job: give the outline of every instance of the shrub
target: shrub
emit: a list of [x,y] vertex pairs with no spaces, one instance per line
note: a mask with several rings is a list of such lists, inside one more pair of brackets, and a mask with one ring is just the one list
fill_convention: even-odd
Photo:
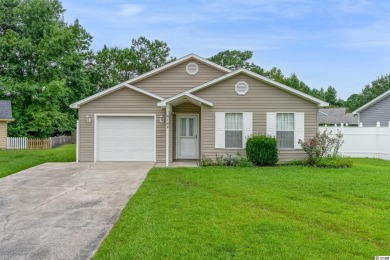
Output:
[[278,150],[276,138],[272,137],[268,137],[263,135],[255,135],[248,138],[246,145],[246,153],[249,160],[255,165],[260,166],[273,165],[278,162]]
[[302,160],[290,160],[292,161],[287,161],[280,164],[280,166],[301,166],[305,165],[305,162]]
[[324,168],[345,168],[352,167],[352,165],[353,163],[351,158],[338,156],[334,157],[328,156],[329,157],[324,157],[319,159],[316,164],[317,167]]
[[327,133],[327,130],[321,133],[317,132],[316,136],[314,138],[304,141],[299,139],[299,143],[307,155],[305,163],[313,166],[317,165],[318,160],[325,157],[330,156],[334,158],[338,157],[338,152],[341,147],[343,143],[342,137],[343,137],[342,133],[338,132],[334,138],[330,137],[332,132]]
[[214,161],[206,156],[202,156],[202,158],[198,163],[198,165],[202,167],[213,166],[221,166],[242,167],[251,167],[255,166],[244,156],[240,156],[242,155],[238,154],[233,156],[232,155],[216,156],[216,160]]
[[213,166],[215,165],[214,161],[210,158],[207,157],[203,155],[201,159],[198,163],[198,166],[203,167]]

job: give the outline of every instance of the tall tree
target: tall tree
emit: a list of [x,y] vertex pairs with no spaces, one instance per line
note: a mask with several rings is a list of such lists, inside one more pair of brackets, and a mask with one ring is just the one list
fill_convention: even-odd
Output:
[[362,89],[361,93],[352,95],[347,99],[346,104],[347,105],[349,110],[351,111],[355,110],[361,106],[377,97],[390,89],[390,74],[384,74],[386,75],[382,75],[375,80],[373,81]]
[[93,91],[92,72],[91,66],[93,55],[90,46],[92,38],[76,20],[73,24],[66,24],[63,20],[64,10],[59,0],[1,0],[0,5],[0,73],[0,98],[11,99],[16,116],[16,121],[10,124],[10,133],[16,136],[28,135],[35,136],[53,135],[71,131],[75,124],[75,112],[69,108],[69,103],[88,95]]
[[176,59],[170,56],[170,49],[166,43],[162,41],[156,40],[152,41],[143,36],[142,36],[137,39],[133,39],[132,44],[129,52],[133,55],[136,72],[139,75],[147,72],[162,66]]
[[104,46],[102,50],[98,51],[95,58],[96,63],[95,67],[97,78],[97,91],[103,90],[124,81],[162,66],[176,59],[170,56],[170,50],[166,42],[155,40],[152,41],[143,36],[142,36],[137,39],[133,39],[130,48],[123,48],[123,49],[115,47],[111,48]]
[[331,86],[329,86],[325,92],[324,95],[324,100],[330,104],[332,105],[336,105],[337,101],[337,93],[336,89]]
[[236,70],[242,68],[248,69],[261,75],[264,75],[264,69],[259,66],[258,66],[252,62],[249,62],[253,55],[253,52],[251,51],[226,50],[218,53],[215,55],[209,58],[209,60],[213,62],[231,70]]

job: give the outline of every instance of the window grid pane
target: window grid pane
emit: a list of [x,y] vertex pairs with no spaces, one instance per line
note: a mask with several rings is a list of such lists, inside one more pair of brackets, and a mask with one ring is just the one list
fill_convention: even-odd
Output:
[[195,119],[191,118],[189,120],[189,136],[192,136],[190,137],[194,136],[194,120]]
[[294,148],[294,114],[292,113],[277,113],[276,137],[278,142],[278,147],[281,148]]
[[181,118],[180,121],[181,119],[181,131],[180,136],[186,136],[187,129],[186,120],[185,118]]
[[225,116],[225,148],[242,148],[243,146],[243,114],[241,113],[226,113]]

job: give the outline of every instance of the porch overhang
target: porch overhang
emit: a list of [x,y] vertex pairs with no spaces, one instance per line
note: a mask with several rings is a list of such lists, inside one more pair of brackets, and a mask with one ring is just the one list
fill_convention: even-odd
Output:
[[210,107],[213,107],[213,103],[204,99],[199,97],[192,94],[186,93],[186,94],[166,99],[162,101],[157,104],[158,106],[164,108],[169,104],[173,106],[174,106],[178,105],[182,103],[189,102],[194,104],[200,106],[201,104],[206,105]]

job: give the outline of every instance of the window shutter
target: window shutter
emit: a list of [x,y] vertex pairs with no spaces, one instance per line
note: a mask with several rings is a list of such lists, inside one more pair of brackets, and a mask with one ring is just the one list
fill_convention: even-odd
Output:
[[266,130],[267,136],[276,137],[276,113],[274,112],[267,112],[266,123]]
[[244,142],[243,146],[245,149],[246,142],[248,137],[252,136],[253,132],[253,112],[244,112],[243,115],[243,126]]
[[301,149],[301,145],[299,144],[298,143],[299,140],[304,140],[304,113],[295,113],[294,119],[295,123],[295,137],[294,148],[297,149]]
[[225,148],[225,113],[223,112],[215,112],[215,148]]

